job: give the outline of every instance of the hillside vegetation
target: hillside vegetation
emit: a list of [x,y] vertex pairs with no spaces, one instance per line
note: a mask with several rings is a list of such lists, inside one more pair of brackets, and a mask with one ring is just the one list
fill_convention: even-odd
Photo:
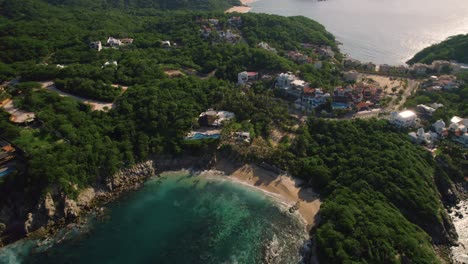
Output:
[[[298,47],[303,40],[336,48],[333,36],[318,23],[304,18],[249,14],[242,15],[242,24],[235,27],[228,26],[227,20],[232,15],[186,11],[169,12],[150,9],[121,10],[116,8],[83,8],[81,0],[71,7],[60,5],[51,5],[39,0],[21,0],[17,1],[1,1],[0,16],[0,83],[20,76],[22,84],[8,86],[1,94],[2,99],[12,97],[16,106],[35,113],[40,122],[32,127],[20,127],[9,123],[9,115],[2,110],[0,117],[0,136],[14,143],[24,151],[24,168],[21,173],[7,177],[0,186],[1,206],[8,206],[14,203],[29,204],[53,188],[74,197],[80,189],[102,182],[119,169],[147,159],[150,155],[169,154],[178,155],[184,151],[184,137],[196,123],[196,117],[208,108],[216,106],[239,112],[239,121],[256,122],[251,127],[254,134],[268,136],[271,127],[288,119],[287,111],[283,103],[273,99],[264,87],[270,87],[271,82],[260,83],[246,95],[234,86],[238,72],[246,70],[261,70],[267,72],[295,71],[303,67],[283,57],[284,49]],[[35,81],[55,81],[57,88],[82,97],[115,102],[115,108],[108,112],[92,111],[91,107],[71,98],[67,98],[41,88]],[[215,32],[205,39],[200,32],[202,28],[210,26],[208,18],[219,19],[219,30],[235,29],[243,39],[235,44],[220,40]],[[116,48],[107,47],[99,52],[89,47],[90,42],[100,40],[104,45],[109,36],[134,39],[133,44]],[[271,41],[279,55],[257,47],[260,41]],[[326,63],[323,71],[312,70],[304,71],[318,76],[331,74],[334,70]],[[181,77],[172,79],[164,73],[168,70],[176,69],[183,72]],[[250,105],[253,109],[244,110],[251,115],[242,116],[238,106]],[[178,44],[171,48],[163,47],[161,42],[166,40]],[[122,96],[116,85],[129,86]],[[118,63],[105,66],[109,61]],[[23,85],[28,81],[34,81],[29,85]]]
[[466,35],[459,35],[450,37],[446,40],[440,43],[431,46],[426,48],[419,52],[412,58],[407,62],[408,64],[421,63],[431,64],[435,60],[454,60],[463,63],[468,63],[468,34]]
[[409,260],[414,263],[437,263],[431,244],[430,234],[434,243],[445,243],[447,238],[446,226],[449,221],[440,201],[434,181],[434,162],[430,154],[414,145],[384,120],[330,122],[319,119],[312,119],[300,130],[299,135],[290,145],[286,144],[270,156],[270,162],[281,166],[321,191],[325,199],[320,212],[321,223],[316,234],[319,256],[324,263],[400,263]]
[[[46,3],[57,6],[72,7],[80,7],[90,9],[119,9],[123,10],[134,9],[134,10],[141,9],[179,10],[185,10],[189,9],[194,10],[207,10],[214,11],[212,10],[222,11],[232,6],[241,4],[239,0],[199,0],[195,1],[189,0],[42,0]],[[33,0],[24,1],[16,1],[2,0],[2,5],[8,8],[21,6],[23,7],[28,6],[37,5],[37,1]],[[14,3],[19,2],[21,3]]]
[[[314,84],[330,89],[340,82],[340,70],[334,58],[325,59],[300,46],[304,42],[317,45],[327,45],[338,51],[333,37],[322,25],[303,17],[284,17],[261,14],[242,14],[242,24],[234,27],[228,25],[229,15],[220,12],[160,11],[153,1],[57,1],[19,0],[15,1],[0,1],[0,78],[1,82],[20,76],[22,84],[8,86],[5,91],[23,110],[35,112],[40,122],[34,127],[19,127],[10,123],[8,114],[0,110],[0,135],[24,150],[25,172],[6,178],[0,188],[0,203],[3,209],[17,203],[26,204],[55,189],[73,198],[82,189],[90,185],[103,182],[119,169],[158,155],[179,155],[188,150],[205,153],[214,141],[187,144],[183,137],[196,126],[199,113],[211,107],[235,112],[238,125],[260,141],[267,142],[273,129],[288,129],[297,136],[294,140],[284,136],[277,148],[264,143],[271,153],[265,157],[252,157],[267,161],[287,170],[321,192],[324,198],[320,224],[316,233],[319,256],[323,263],[438,263],[430,243],[443,244],[449,240],[447,219],[434,184],[435,163],[431,155],[409,142],[405,135],[389,126],[385,120],[355,121],[332,121],[311,118],[307,124],[295,126],[298,122],[289,115],[286,102],[275,97],[271,89],[275,80],[263,80],[243,90],[235,86],[238,71],[260,71],[273,75],[285,71],[299,71],[304,78]],[[115,102],[114,108],[109,111],[92,111],[91,107],[71,98],[67,98],[40,88],[36,81],[56,81],[58,87],[70,93]],[[231,29],[240,34],[241,38],[236,44],[223,41],[215,34],[203,38],[200,29],[210,27],[209,18],[219,19],[219,30]],[[133,44],[116,48],[105,48],[99,52],[89,47],[91,41],[106,41],[109,36],[134,39]],[[298,50],[324,62],[321,70],[311,64],[298,65],[285,57],[287,50]],[[279,52],[273,52],[257,47],[258,42],[267,42]],[[117,93],[110,84],[130,86],[123,94]],[[168,77],[165,70],[179,70],[183,76],[175,78]],[[178,45],[164,47],[161,42],[167,40]],[[124,3],[136,6],[129,9],[121,8]],[[16,213],[26,219],[24,210]],[[119,63],[106,66],[110,60]]]

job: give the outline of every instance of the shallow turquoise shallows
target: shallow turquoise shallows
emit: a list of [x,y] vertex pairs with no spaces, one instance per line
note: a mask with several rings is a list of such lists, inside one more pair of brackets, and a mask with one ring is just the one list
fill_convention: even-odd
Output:
[[1,263],[66,263],[204,263],[262,263],[269,245],[281,253],[274,259],[273,263],[296,263],[300,260],[299,251],[305,236],[303,228],[298,220],[277,207],[274,202],[262,193],[228,181],[208,179],[204,177],[179,174],[165,174],[161,177],[148,181],[142,189],[129,195],[110,205],[109,210],[103,220],[96,220],[89,232],[83,232],[64,242],[59,243],[44,251],[36,250],[26,256],[22,256],[30,245],[25,243],[4,249],[0,256]]

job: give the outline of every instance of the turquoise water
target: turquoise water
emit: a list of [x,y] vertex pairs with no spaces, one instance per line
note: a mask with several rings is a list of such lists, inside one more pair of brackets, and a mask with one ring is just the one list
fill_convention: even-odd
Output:
[[349,108],[349,104],[345,103],[341,103],[333,102],[332,104],[332,108],[335,109],[345,109]]
[[6,169],[5,171],[1,172],[0,173],[0,177],[1,177],[5,176],[14,171],[14,169],[10,168]]
[[220,134],[216,134],[208,135],[201,133],[194,133],[196,134],[190,137],[187,137],[186,140],[196,140],[205,139],[209,139],[211,138],[216,139],[220,138],[221,135]]
[[0,251],[0,263],[157,263],[262,263],[265,255],[265,246],[273,240],[277,240],[281,253],[272,263],[298,263],[300,259],[299,250],[305,239],[304,228],[297,219],[280,209],[264,194],[228,181],[213,180],[198,176],[194,177],[182,173],[170,175],[164,174],[162,180],[158,178],[148,181],[142,189],[129,195],[110,205],[109,209],[104,220],[96,220],[89,232],[82,232],[63,242],[53,245],[48,249],[33,249],[31,254],[31,242],[11,246]]

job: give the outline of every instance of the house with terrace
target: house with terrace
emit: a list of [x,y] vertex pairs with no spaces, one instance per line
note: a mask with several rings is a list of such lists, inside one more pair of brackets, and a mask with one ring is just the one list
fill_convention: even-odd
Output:
[[225,122],[229,121],[235,117],[235,114],[231,112],[225,111],[216,111],[212,109],[208,109],[207,111],[200,114],[199,117],[198,121],[200,126],[205,127],[216,127],[218,128],[223,126]]
[[238,73],[238,85],[245,85],[249,83],[250,82],[257,81],[259,78],[259,73],[257,72],[249,72],[246,71]]
[[328,98],[332,97],[329,93],[325,93],[321,88],[315,88],[313,93],[303,94],[300,98],[295,101],[295,107],[298,109],[306,111],[310,111],[326,103]]
[[312,59],[308,56],[296,51],[288,51],[287,54],[287,58],[288,58],[293,61],[299,64],[311,63],[312,61]]
[[15,154],[16,150],[9,142],[2,140],[0,140],[0,165],[3,165],[12,160],[15,159]]
[[393,112],[390,119],[390,123],[391,123],[398,127],[403,128],[407,128],[415,126],[417,121],[417,117],[416,113],[410,110],[404,110],[406,111],[398,112]]
[[409,136],[412,141],[417,144],[433,144],[434,142],[437,138],[437,134],[432,132],[425,132],[423,128],[420,128],[416,131],[418,132],[412,132],[408,133]]
[[101,41],[95,41],[90,43],[90,48],[92,49],[96,49],[97,51],[101,51],[102,49],[102,45]]

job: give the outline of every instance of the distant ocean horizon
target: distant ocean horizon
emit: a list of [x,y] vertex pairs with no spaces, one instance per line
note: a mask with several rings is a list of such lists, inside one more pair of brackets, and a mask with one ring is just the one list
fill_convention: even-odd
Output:
[[263,13],[290,16],[304,16],[315,20],[325,26],[327,30],[333,34],[339,42],[344,43],[340,47],[341,51],[351,57],[364,62],[373,62],[379,64],[402,65],[419,51],[426,47],[442,41],[451,36],[468,33],[468,0],[447,0],[443,1],[433,0],[331,0],[324,1],[312,0],[258,0],[250,4],[254,13]]

